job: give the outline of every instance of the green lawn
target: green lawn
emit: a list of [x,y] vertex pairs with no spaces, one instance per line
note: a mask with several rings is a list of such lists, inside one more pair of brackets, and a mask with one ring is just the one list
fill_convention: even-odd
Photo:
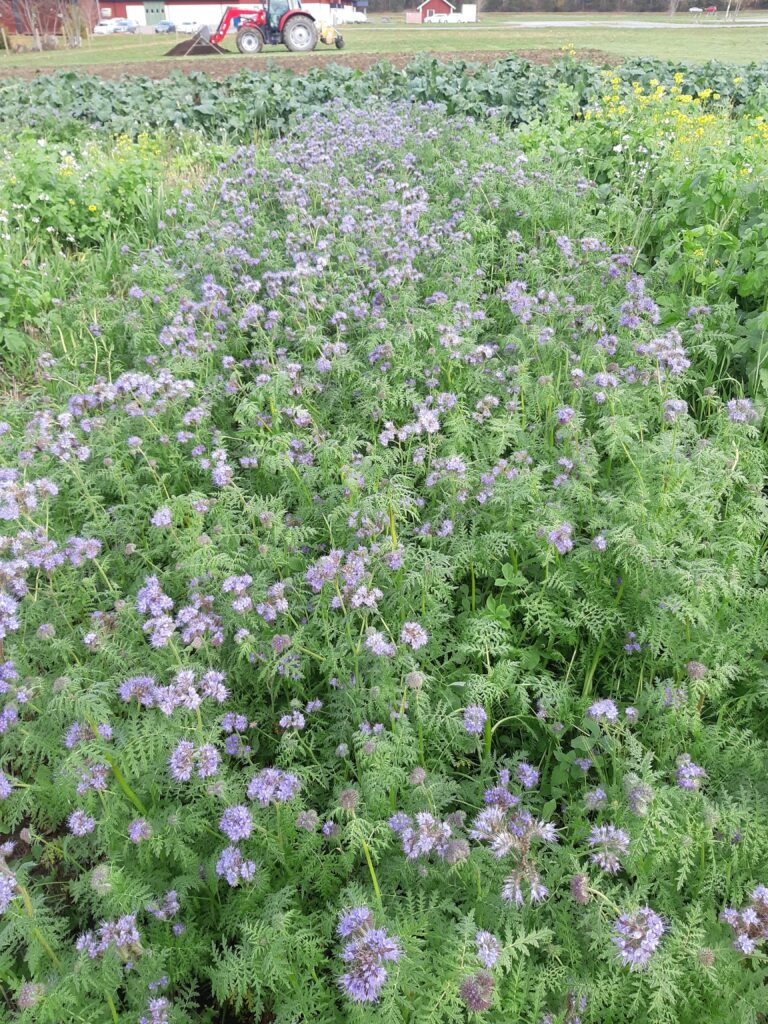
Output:
[[[649,56],[696,61],[715,59],[737,62],[768,59],[768,18],[760,12],[746,12],[741,21],[761,19],[763,24],[726,23],[721,20],[694,22],[686,12],[671,22],[685,27],[668,29],[669,20],[664,14],[642,15],[518,15],[484,14],[481,24],[425,27],[405,25],[402,15],[374,16],[369,24],[348,26],[343,29],[347,44],[346,54],[406,54],[427,51],[452,54],[476,51],[498,51],[502,53],[541,48],[557,49],[569,44],[579,48],[597,49],[619,56]],[[49,69],[130,63],[159,59],[174,41],[172,36],[145,36],[97,37],[79,51],[66,50],[52,53],[0,54],[0,73],[19,68]],[[262,55],[247,59],[258,62],[287,53],[281,48],[271,48]],[[197,58],[201,67],[225,58]],[[537,22],[555,22],[559,24],[535,26]],[[225,44],[234,50],[233,38]],[[325,51],[331,60],[335,51]],[[595,23],[574,25],[578,21]]]

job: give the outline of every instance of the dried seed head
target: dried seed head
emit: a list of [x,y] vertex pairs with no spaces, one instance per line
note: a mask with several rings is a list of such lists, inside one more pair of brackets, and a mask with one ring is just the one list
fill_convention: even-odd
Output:
[[407,674],[405,678],[406,684],[409,688],[415,691],[418,691],[422,689],[425,681],[425,677],[422,672],[414,671]]
[[112,888],[112,884],[109,878],[109,867],[106,865],[99,865],[91,872],[91,888],[100,895],[108,894]]
[[464,979],[459,990],[459,996],[469,1010],[473,1012],[481,1012],[490,1008],[492,1001],[494,978],[486,971],[480,971]]
[[444,857],[445,862],[451,866],[466,860],[470,854],[470,850],[469,843],[464,839],[457,839],[449,842]]
[[16,1000],[17,1005],[21,1010],[33,1008],[45,997],[45,986],[39,983],[27,982],[20,987]]
[[349,811],[354,811],[358,805],[359,801],[359,793],[353,789],[346,789],[341,792],[339,799],[339,806],[343,809]]
[[588,903],[590,898],[588,890],[588,879],[586,875],[582,874],[577,874],[571,879],[570,886],[571,896],[577,903],[584,904]]
[[686,666],[686,670],[688,675],[691,680],[700,680],[704,678],[708,671],[707,666],[697,661],[689,661]]

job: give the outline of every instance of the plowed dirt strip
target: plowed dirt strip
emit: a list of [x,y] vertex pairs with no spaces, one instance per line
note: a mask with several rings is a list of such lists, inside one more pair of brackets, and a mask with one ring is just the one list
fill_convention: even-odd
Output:
[[[176,71],[184,73],[202,71],[214,78],[225,78],[244,69],[266,73],[276,67],[288,69],[300,74],[333,64],[364,70],[384,60],[396,67],[403,67],[415,58],[415,54],[397,55],[341,53],[335,50],[319,51],[299,56],[277,51],[251,56],[232,54],[193,59],[173,58],[133,63],[117,63],[110,65],[78,65],[64,70],[92,73],[109,79],[115,79],[128,75],[132,77],[141,75],[156,79],[164,78]],[[492,63],[513,54],[537,63],[547,64],[563,56],[560,49],[535,49],[511,52],[501,51],[472,51],[429,53],[444,62],[461,59],[473,62]],[[574,52],[579,59],[601,64],[619,64],[622,59],[599,50],[579,49]],[[30,80],[41,74],[51,74],[51,69],[38,70],[26,68],[0,68],[0,77],[17,77]]]

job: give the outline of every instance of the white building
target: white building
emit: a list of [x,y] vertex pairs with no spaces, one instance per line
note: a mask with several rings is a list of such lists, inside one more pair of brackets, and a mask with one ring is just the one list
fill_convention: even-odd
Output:
[[[161,21],[170,21],[177,25],[188,21],[215,30],[228,6],[257,7],[259,3],[219,3],[208,0],[140,0],[104,0],[100,4],[100,16],[104,18],[126,17],[133,20],[141,26],[151,26]],[[320,22],[332,24],[345,24],[367,21],[367,0],[339,0],[332,3],[328,0],[302,0],[302,6]]]

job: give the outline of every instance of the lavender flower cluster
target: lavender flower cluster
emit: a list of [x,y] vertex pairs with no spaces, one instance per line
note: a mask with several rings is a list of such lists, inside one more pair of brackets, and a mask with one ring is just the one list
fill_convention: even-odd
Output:
[[402,955],[397,939],[388,935],[385,929],[375,927],[372,913],[367,906],[359,906],[341,914],[336,933],[345,941],[340,956],[347,969],[339,978],[339,986],[353,1002],[376,1002],[388,977],[387,964],[398,961]]

